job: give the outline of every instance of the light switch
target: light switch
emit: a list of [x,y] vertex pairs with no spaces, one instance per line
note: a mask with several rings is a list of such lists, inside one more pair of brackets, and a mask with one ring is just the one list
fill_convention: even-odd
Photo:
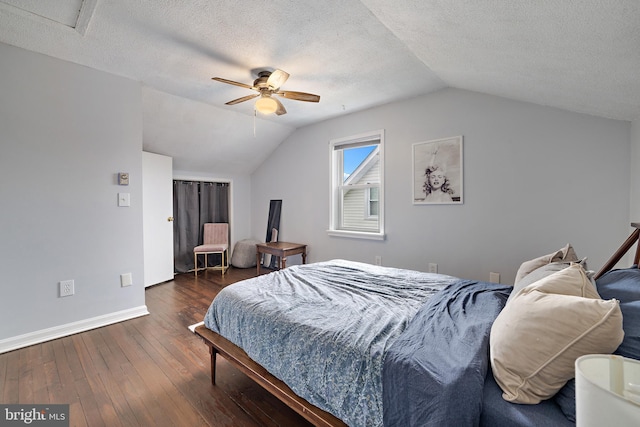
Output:
[[129,207],[130,205],[130,193],[118,193],[118,206],[121,207]]

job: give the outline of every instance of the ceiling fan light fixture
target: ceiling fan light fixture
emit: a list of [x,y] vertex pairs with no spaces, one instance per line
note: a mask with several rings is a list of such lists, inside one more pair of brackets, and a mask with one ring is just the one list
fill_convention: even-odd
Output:
[[259,112],[264,114],[268,114],[275,113],[278,108],[278,102],[270,97],[261,96],[256,102],[255,105],[255,109]]
[[287,114],[287,110],[277,97],[282,97],[292,100],[308,102],[319,102],[321,96],[309,93],[294,91],[281,91],[280,88],[287,80],[290,74],[278,69],[272,72],[268,71],[262,71],[258,73],[258,78],[250,85],[218,77],[212,77],[213,80],[232,85],[237,86],[255,91],[256,93],[226,102],[225,105],[235,105],[253,99],[258,98],[254,105],[254,116],[258,112],[265,114],[270,114],[274,113],[279,116]]
[[268,75],[267,84],[271,89],[276,90],[280,88],[287,80],[289,78],[289,74],[282,70],[277,69]]

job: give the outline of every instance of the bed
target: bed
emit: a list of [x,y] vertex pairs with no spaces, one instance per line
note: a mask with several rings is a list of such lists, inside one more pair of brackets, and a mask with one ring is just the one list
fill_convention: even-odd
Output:
[[[450,276],[377,266],[343,260],[294,266],[228,286],[217,295],[206,314],[203,325],[194,329],[209,347],[211,355],[211,377],[214,384],[216,356],[220,354],[314,425],[333,426],[485,425],[490,426],[575,426],[574,384],[570,381],[550,397],[532,405],[506,401],[504,386],[491,368],[502,369],[491,357],[492,330],[506,311],[514,286],[458,279]],[[603,299],[615,298],[623,319],[624,339],[610,350],[627,357],[640,358],[640,270],[635,268],[597,272],[596,286]],[[639,225],[633,223],[636,242]],[[619,249],[612,258],[624,256]],[[563,264],[549,261],[544,266]],[[531,274],[541,269],[533,267]]]

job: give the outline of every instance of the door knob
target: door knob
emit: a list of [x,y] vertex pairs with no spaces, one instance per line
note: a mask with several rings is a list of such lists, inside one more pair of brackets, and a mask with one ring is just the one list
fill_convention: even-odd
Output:
[[173,222],[174,220],[174,218],[170,216],[170,217],[167,218],[168,223],[169,222]]

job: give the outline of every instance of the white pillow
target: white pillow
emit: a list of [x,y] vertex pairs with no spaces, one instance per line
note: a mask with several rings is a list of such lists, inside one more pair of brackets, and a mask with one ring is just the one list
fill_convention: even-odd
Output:
[[582,355],[594,353],[613,353],[622,341],[624,334],[622,327],[622,316],[617,299],[606,301],[601,299],[580,265],[573,264],[567,268],[544,278],[526,287],[516,295],[497,317],[492,327],[490,337],[490,360],[494,376],[503,391],[503,399],[517,403],[534,404],[551,397],[573,377],[575,360]]
[[571,244],[568,244],[557,251],[522,263],[518,269],[514,283],[517,283],[528,274],[540,267],[553,262],[565,261],[574,262],[579,261]]

